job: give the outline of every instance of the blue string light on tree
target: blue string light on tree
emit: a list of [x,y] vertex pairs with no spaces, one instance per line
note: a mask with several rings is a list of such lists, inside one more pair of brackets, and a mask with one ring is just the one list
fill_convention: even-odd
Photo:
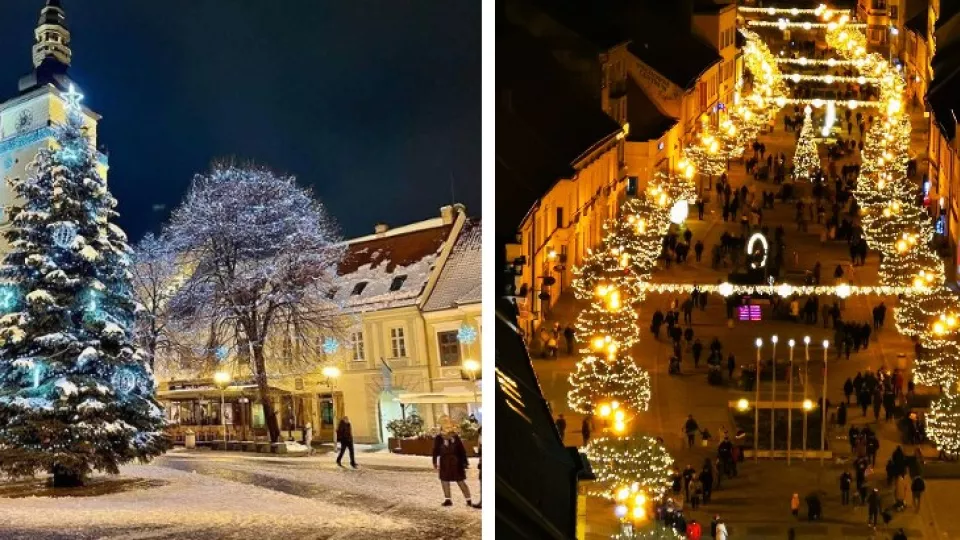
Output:
[[476,328],[468,324],[462,324],[458,330],[457,335],[458,341],[463,344],[468,345],[475,343],[477,339],[478,335]]
[[52,228],[52,238],[57,247],[64,249],[71,247],[76,239],[77,229],[76,225],[71,222],[57,222]]
[[9,283],[0,285],[0,313],[6,314],[15,311],[19,305],[20,293],[19,288],[15,285]]
[[339,349],[339,342],[337,339],[330,337],[326,337],[323,341],[322,347],[324,352],[329,355],[335,354]]

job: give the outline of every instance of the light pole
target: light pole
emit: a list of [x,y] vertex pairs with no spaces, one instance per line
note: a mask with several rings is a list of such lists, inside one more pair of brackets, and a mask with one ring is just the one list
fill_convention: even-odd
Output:
[[226,446],[225,399],[225,390],[231,381],[231,377],[230,373],[222,371],[214,372],[214,381],[216,385],[220,390],[221,396],[221,407],[220,411],[221,421],[221,425],[223,433],[224,446],[224,450],[226,450]]
[[476,385],[477,374],[481,371],[481,366],[479,362],[473,359],[465,359],[462,363],[462,369],[467,372],[470,380],[474,396],[474,401],[478,406],[480,403],[477,392]]
[[805,463],[807,444],[807,412],[809,411],[807,395],[808,376],[809,354],[809,345],[811,340],[810,336],[804,336],[805,354],[804,375],[803,386],[803,416],[803,446],[802,459]]
[[755,418],[754,441],[754,450],[755,462],[758,462],[759,447],[758,443],[759,439],[759,405],[760,393],[759,389],[760,383],[760,369],[762,338],[757,338],[755,344],[757,348],[756,363],[755,386]]
[[[342,374],[340,370],[337,366],[329,365],[322,368],[322,373],[326,379],[326,385],[331,389],[331,404],[333,411],[333,442],[334,450],[336,450],[337,436],[337,432],[336,427],[337,423],[336,414],[336,401],[334,389],[335,387],[337,378]],[[321,426],[322,424],[322,417],[321,419]],[[318,438],[320,435],[318,432]]]
[[793,338],[788,341],[788,346],[790,347],[789,360],[788,400],[789,404],[788,411],[788,422],[787,445],[787,463],[789,467],[791,462],[792,442],[792,426],[793,390],[793,381],[794,377],[793,366],[793,361],[795,341]]
[[241,419],[242,433],[241,437],[245,442],[246,438],[246,417],[245,410],[246,406],[249,401],[248,397],[242,396],[238,398],[238,402],[240,405]]
[[771,432],[770,436],[771,444],[770,450],[771,454],[772,459],[775,446],[775,402],[776,380],[776,346],[778,342],[778,335],[772,335],[771,340],[773,345],[772,366],[771,406]]
[[827,406],[826,402],[827,382],[827,354],[829,342],[828,340],[823,340],[823,359],[824,363],[823,378],[823,391],[821,400],[821,417],[822,421],[821,446],[821,451],[820,462],[822,467],[824,462],[824,458],[826,442],[826,412]]
[[890,34],[891,34],[889,46],[889,54],[888,61],[892,66],[892,53],[894,45],[894,40],[898,35],[899,31],[896,26],[890,26]]

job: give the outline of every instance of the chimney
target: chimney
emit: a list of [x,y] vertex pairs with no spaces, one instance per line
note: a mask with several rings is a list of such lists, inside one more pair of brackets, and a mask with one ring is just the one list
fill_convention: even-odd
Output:
[[453,223],[456,217],[457,213],[457,205],[448,205],[440,208],[440,214],[444,225],[448,225]]
[[375,224],[375,228],[374,229],[376,234],[385,234],[389,229],[390,228],[388,224],[380,222],[380,223]]

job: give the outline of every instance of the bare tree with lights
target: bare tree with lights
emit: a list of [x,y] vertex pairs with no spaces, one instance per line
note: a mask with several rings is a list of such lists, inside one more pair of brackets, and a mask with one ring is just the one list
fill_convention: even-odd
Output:
[[317,336],[337,335],[341,332],[336,307],[328,298],[343,251],[336,226],[324,207],[309,191],[297,185],[294,177],[278,175],[260,166],[241,166],[226,164],[216,164],[208,174],[196,176],[183,204],[175,211],[168,229],[172,247],[191,271],[172,299],[171,308],[176,317],[192,322],[194,329],[236,329],[237,356],[249,358],[272,443],[280,441],[280,428],[270,396],[268,376],[269,343],[273,341],[299,346],[314,343]]

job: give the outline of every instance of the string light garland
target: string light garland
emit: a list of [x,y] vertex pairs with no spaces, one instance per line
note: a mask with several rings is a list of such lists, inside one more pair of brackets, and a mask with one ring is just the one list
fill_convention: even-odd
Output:
[[[621,297],[621,293],[612,286],[599,285],[597,289],[610,290],[605,295],[590,302],[578,315],[576,324],[577,334],[580,338],[583,345],[580,351],[584,353],[607,354],[615,354],[619,350],[627,350],[634,345],[639,335],[638,317],[635,311],[625,304],[627,300]],[[617,304],[616,309],[609,306],[612,298]],[[597,339],[602,340],[602,346],[597,345]]]
[[855,286],[846,284],[836,285],[792,285],[784,283],[769,285],[756,284],[744,285],[735,285],[726,282],[719,284],[658,283],[646,283],[640,286],[647,293],[689,294],[696,290],[707,293],[715,293],[725,297],[732,295],[782,295],[785,284],[789,289],[788,295],[798,295],[802,296],[815,295],[819,296],[823,295],[834,296],[845,298],[851,296],[869,295],[880,296],[892,296],[915,293],[914,287],[872,286]]
[[[834,23],[811,22],[807,21],[799,22],[783,18],[776,21],[762,21],[754,20],[746,21],[746,24],[751,27],[766,28],[774,27],[783,30],[790,28],[800,28],[805,30],[822,29],[829,29]],[[848,23],[847,26],[851,28],[864,29],[868,26],[866,23]]]
[[687,537],[683,534],[678,532],[675,528],[655,520],[650,520],[649,524],[642,526],[631,526],[628,530],[624,530],[611,535],[611,540],[660,540],[683,539]]
[[594,356],[587,356],[577,362],[575,370],[567,377],[572,389],[567,394],[568,405],[570,409],[581,414],[591,414],[602,402],[617,401],[633,412],[647,411],[651,395],[650,377],[647,371],[637,365],[632,358],[624,354],[618,354],[611,360]]
[[804,66],[811,65],[809,66],[825,65],[830,67],[859,66],[863,64],[863,62],[858,60],[851,60],[834,58],[820,59],[816,59],[804,57],[794,58],[786,58],[778,57],[775,61],[781,64],[795,64]]
[[960,423],[960,395],[949,388],[938,398],[932,402],[930,409],[926,416],[926,431],[928,436],[936,445],[942,451],[948,455],[955,456],[960,452],[960,431],[958,427]]
[[674,461],[664,446],[654,438],[649,436],[627,436],[623,437],[604,437],[592,440],[585,449],[597,480],[589,487],[589,492],[593,495],[615,500],[625,488],[628,494],[634,485],[654,499],[658,499],[664,496],[671,485],[671,474]]
[[824,82],[828,84],[841,83],[855,83],[860,85],[875,84],[880,84],[882,79],[875,77],[867,77],[862,75],[852,76],[828,75],[815,75],[795,73],[783,74],[784,80],[796,83],[803,81],[809,81]]
[[785,8],[763,7],[756,7],[742,6],[738,7],[738,12],[747,14],[752,13],[756,14],[775,15],[790,15],[794,16],[803,15],[811,15],[820,16],[827,13],[836,14],[852,14],[852,10],[841,8],[828,8],[825,4],[821,4],[816,8]]

